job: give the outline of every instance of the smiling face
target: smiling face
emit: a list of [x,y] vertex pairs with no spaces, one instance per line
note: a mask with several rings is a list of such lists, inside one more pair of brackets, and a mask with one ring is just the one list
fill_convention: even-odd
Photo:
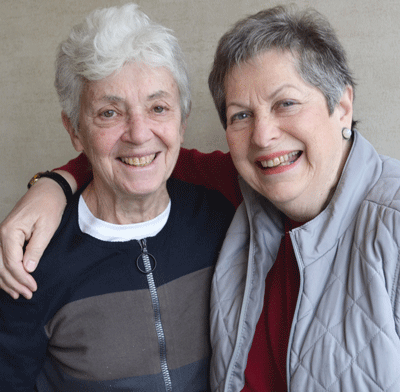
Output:
[[84,151],[92,165],[93,171],[93,187],[102,198],[108,198],[115,203],[120,200],[150,201],[150,204],[163,204],[168,199],[166,185],[175,165],[183,139],[184,127],[182,123],[178,88],[170,72],[163,67],[151,68],[144,65],[131,63],[126,65],[118,72],[102,80],[86,82],[82,91],[78,133],[75,134],[68,119],[63,115],[64,124],[70,134],[75,150]]
[[341,133],[343,127],[351,128],[352,110],[352,88],[346,88],[342,97],[333,114],[329,115],[326,100],[321,91],[302,80],[295,67],[295,60],[291,53],[274,50],[270,50],[247,62],[233,68],[227,77],[225,82],[227,113],[227,127],[226,134],[229,147],[236,168],[249,185],[268,199],[280,210],[294,220],[307,221],[319,214],[329,201],[337,183],[351,146],[351,142],[343,140]]

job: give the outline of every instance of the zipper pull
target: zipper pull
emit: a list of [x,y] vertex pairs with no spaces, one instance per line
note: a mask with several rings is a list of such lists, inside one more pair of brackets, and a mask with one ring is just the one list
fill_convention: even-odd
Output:
[[142,253],[148,253],[147,250],[147,242],[145,238],[144,239],[138,240],[140,246],[142,250]]
[[[146,275],[152,273],[155,269],[157,265],[157,263],[155,257],[149,253],[148,252],[147,247],[147,243],[146,239],[142,239],[138,241],[142,251],[142,253],[137,257],[136,262],[137,267],[139,271]],[[140,266],[143,265],[143,267]]]

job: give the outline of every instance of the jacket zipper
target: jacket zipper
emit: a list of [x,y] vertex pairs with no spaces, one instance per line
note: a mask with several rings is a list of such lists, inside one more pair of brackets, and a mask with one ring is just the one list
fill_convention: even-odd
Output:
[[300,306],[301,298],[304,288],[304,270],[299,260],[301,260],[300,252],[296,240],[294,233],[300,228],[294,228],[289,233],[290,237],[296,260],[299,271],[300,283],[298,295],[296,305],[295,311],[293,317],[289,338],[287,352],[286,368],[287,386],[287,391],[290,392],[291,389],[290,384],[290,362],[291,348],[293,344],[294,336],[295,325],[296,325],[295,321],[298,315]]
[[146,238],[138,241],[141,247],[142,251],[141,255],[138,257],[137,262],[141,256],[142,257],[145,269],[143,272],[138,265],[140,271],[145,273],[147,280],[151,298],[154,315],[154,321],[158,340],[160,357],[160,362],[165,388],[167,392],[172,392],[172,383],[167,363],[166,352],[166,341],[161,319],[160,307],[158,295],[153,276],[153,271],[155,268],[155,264],[152,268],[150,259],[151,257],[155,263],[155,258],[150,254],[148,252]]

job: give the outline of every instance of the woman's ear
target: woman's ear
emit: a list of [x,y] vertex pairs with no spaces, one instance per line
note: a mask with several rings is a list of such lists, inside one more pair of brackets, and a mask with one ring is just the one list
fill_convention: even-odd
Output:
[[83,150],[83,146],[77,133],[72,125],[70,118],[67,115],[63,110],[61,114],[63,124],[68,133],[69,133],[71,140],[73,146],[77,152],[82,152]]
[[180,132],[180,139],[181,145],[184,141],[184,135],[186,131],[188,120],[189,114],[181,121]]
[[353,93],[353,89],[351,86],[347,85],[345,88],[339,103],[338,108],[339,106],[340,119],[342,126],[351,129],[352,122],[353,116],[353,100],[354,96]]

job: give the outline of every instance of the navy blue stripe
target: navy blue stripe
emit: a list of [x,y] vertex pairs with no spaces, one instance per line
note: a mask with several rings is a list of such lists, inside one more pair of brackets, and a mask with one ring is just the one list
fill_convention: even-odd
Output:
[[[165,392],[164,382],[161,373],[154,375],[126,378],[117,380],[103,381],[99,382],[95,381],[80,380],[62,372],[55,361],[47,359],[42,372],[38,378],[36,386],[38,392],[64,392],[79,391],[83,392],[88,391],[98,392],[102,391],[107,392],[125,391],[138,392]],[[209,384],[209,360],[205,359],[170,371],[172,383],[172,388],[174,392],[203,392],[210,391]]]
[[[59,288],[68,286],[72,295],[68,298],[69,302],[92,296],[106,294],[110,292],[147,289],[147,279],[136,267],[136,258],[142,253],[138,241],[133,241],[112,243],[98,240],[79,231],[76,203],[79,199],[75,198],[73,203],[69,206],[59,229],[41,260],[40,267],[33,275],[42,289],[50,284],[56,288],[57,296]],[[180,186],[169,186],[169,191],[172,201],[172,208],[170,218],[162,231],[155,237],[147,239],[148,251],[157,259],[157,267],[154,272],[154,279],[157,287],[188,274],[214,265],[220,248],[234,211],[230,203],[218,193],[171,179],[174,183],[178,182]],[[78,287],[85,287],[85,290],[74,290]],[[40,297],[40,290],[35,295]]]

